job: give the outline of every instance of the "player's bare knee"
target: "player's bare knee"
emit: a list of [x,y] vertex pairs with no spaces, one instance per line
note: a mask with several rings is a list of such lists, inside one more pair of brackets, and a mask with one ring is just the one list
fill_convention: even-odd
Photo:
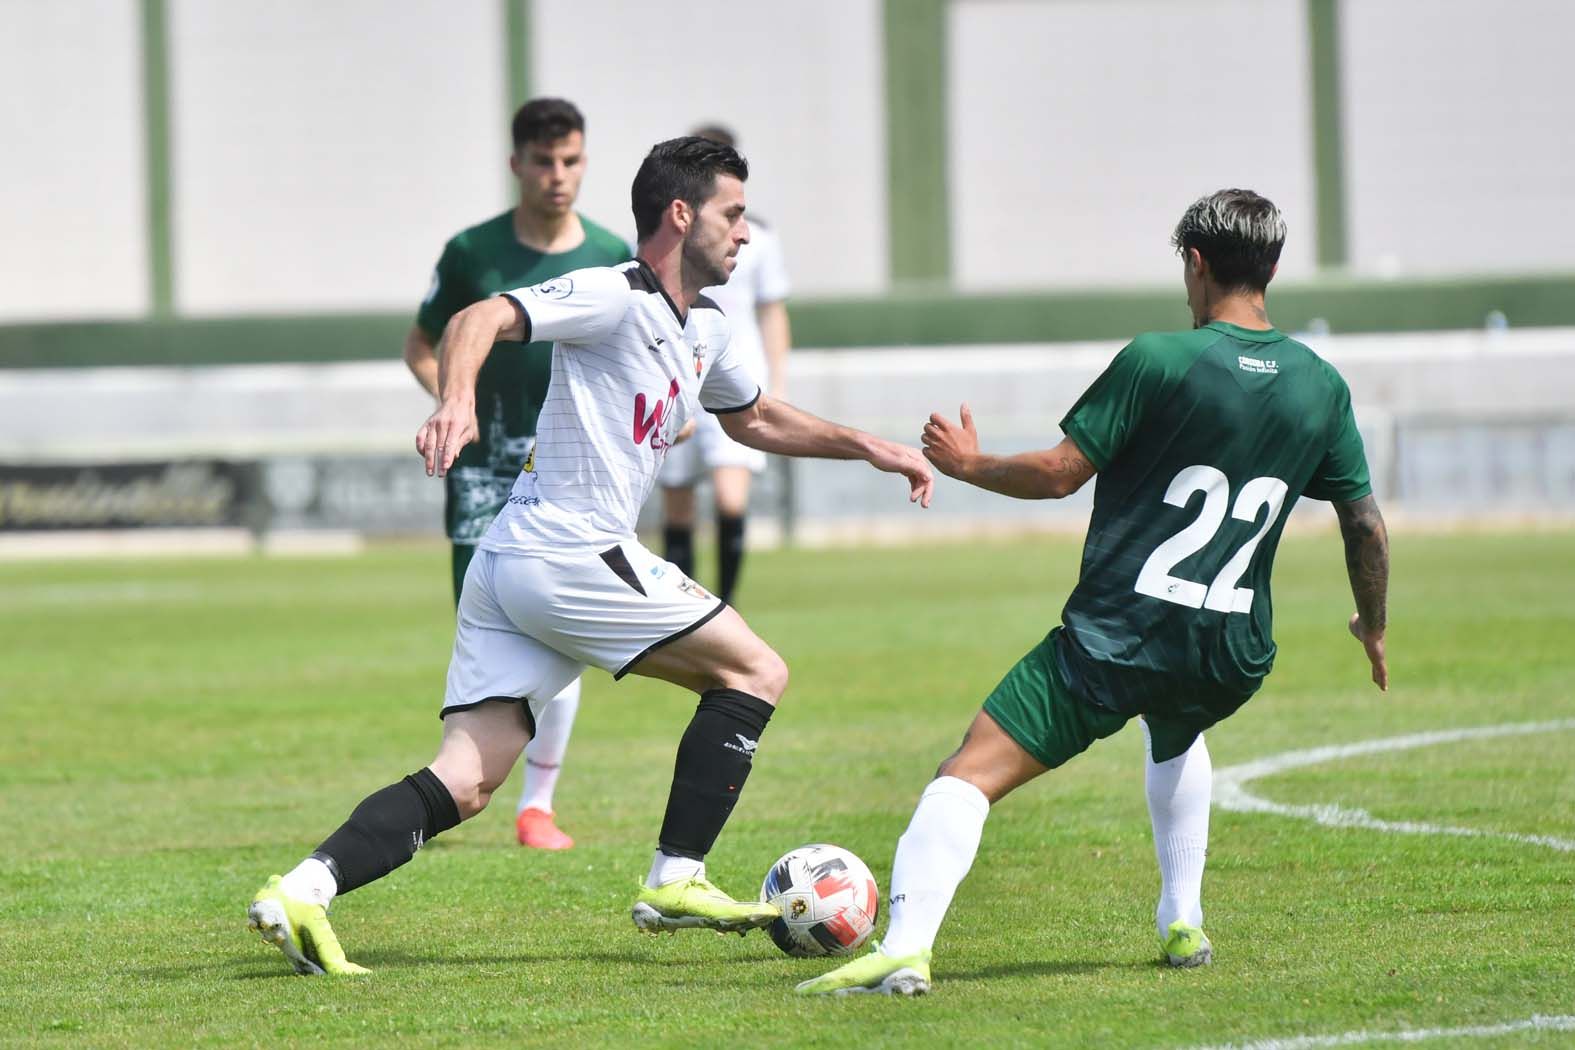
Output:
[[774,705],[779,702],[787,688],[790,674],[787,664],[781,656],[767,646],[762,645],[762,653],[755,661],[750,673],[751,683],[746,691]]
[[441,755],[430,767],[449,792],[462,821],[469,819],[482,811],[490,800],[492,789],[485,786],[481,775],[478,771],[458,769],[443,763]]
[[483,788],[480,783],[472,781],[464,785],[457,791],[451,786],[450,790],[462,821],[470,819],[484,810],[491,798],[492,792]]

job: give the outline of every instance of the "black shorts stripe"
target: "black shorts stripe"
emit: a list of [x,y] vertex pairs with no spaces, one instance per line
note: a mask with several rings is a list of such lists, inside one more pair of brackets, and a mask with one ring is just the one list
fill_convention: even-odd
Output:
[[648,596],[647,592],[623,550],[620,546],[615,546],[600,553],[600,557],[621,580],[642,596]]
[[697,630],[723,611],[727,606],[727,602],[719,601],[717,605],[692,624],[652,644],[620,668],[613,676],[616,681],[627,674],[642,660],[652,652]]
[[491,696],[473,702],[445,707],[439,711],[440,720],[451,714],[471,710],[493,701],[519,704],[522,716],[530,737],[534,739],[537,734],[537,725],[527,697],[499,696]]

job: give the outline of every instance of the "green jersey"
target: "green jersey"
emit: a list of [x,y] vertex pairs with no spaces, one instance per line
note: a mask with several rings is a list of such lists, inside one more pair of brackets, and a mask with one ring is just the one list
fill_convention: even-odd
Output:
[[[446,532],[453,543],[471,545],[479,541],[504,503],[533,443],[537,421],[551,377],[551,343],[498,342],[480,370],[475,388],[479,440],[462,450],[447,477]],[[566,252],[546,254],[521,244],[515,234],[512,210],[459,233],[447,243],[437,265],[430,288],[417,313],[417,324],[436,342],[450,318],[462,308],[504,291],[534,285],[579,268],[617,265],[632,258],[627,244],[611,232],[581,217],[585,238],[581,245]]]
[[1270,569],[1284,525],[1298,497],[1351,502],[1371,493],[1365,454],[1342,377],[1308,348],[1273,329],[1259,332],[1217,322],[1191,332],[1142,334],[1122,350],[1062,421],[1062,427],[1099,471],[1078,584],[1064,608],[1056,653],[1070,687],[1087,702],[1123,714],[1151,713],[1209,725],[1235,710],[1254,693],[1273,665]]

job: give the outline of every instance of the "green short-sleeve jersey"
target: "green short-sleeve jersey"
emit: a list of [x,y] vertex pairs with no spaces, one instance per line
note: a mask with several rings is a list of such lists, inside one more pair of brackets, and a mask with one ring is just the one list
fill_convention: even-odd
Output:
[[[479,439],[461,452],[447,478],[447,532],[453,543],[476,544],[501,508],[529,451],[551,376],[551,343],[497,343],[476,378],[476,404]],[[543,253],[522,245],[514,233],[512,210],[461,232],[447,243],[437,265],[429,290],[417,313],[417,324],[436,342],[451,317],[465,307],[506,290],[534,285],[579,268],[616,265],[632,258],[627,244],[614,234],[581,216],[585,239],[578,247],[562,253]]]
[[1286,519],[1299,496],[1342,501],[1358,500],[1371,492],[1363,447],[1343,377],[1308,348],[1274,330],[1250,330],[1219,322],[1189,332],[1144,334],[1125,347],[1064,418],[1061,426],[1099,471],[1078,583],[1064,609],[1058,652],[1072,688],[1091,703],[1126,714],[1148,712],[1211,723],[1235,710],[1258,688],[1274,662],[1270,577],[1273,559]]

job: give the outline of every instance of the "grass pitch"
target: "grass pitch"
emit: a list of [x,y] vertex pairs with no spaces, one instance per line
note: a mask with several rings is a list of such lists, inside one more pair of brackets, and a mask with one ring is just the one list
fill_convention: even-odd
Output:
[[[1151,916],[1157,880],[1143,799],[1140,734],[1132,727],[999,805],[936,950],[934,994],[920,1001],[794,999],[791,985],[827,965],[782,957],[765,937],[637,937],[626,914],[661,818],[674,747],[693,702],[672,687],[592,673],[559,795],[560,818],[580,844],[566,855],[527,854],[512,844],[513,779],[487,814],[441,837],[391,877],[337,901],[333,918],[351,958],[375,970],[366,980],[300,979],[243,927],[247,899],[268,874],[287,870],[366,795],[430,759],[451,632],[446,549],[428,546],[331,561],[186,561],[0,566],[0,703],[6,719],[0,749],[0,1043],[33,1046],[403,1045],[1188,1046],[1291,1036],[1480,1026],[1575,1012],[1575,854],[1526,843],[1327,828],[1280,816],[1215,812],[1205,902],[1216,965],[1182,973],[1159,966]],[[1077,570],[1077,542],[1046,539],[996,545],[756,555],[748,565],[743,611],[793,667],[793,687],[765,739],[753,778],[709,865],[720,885],[747,894],[788,847],[826,839],[856,850],[886,885],[893,848],[920,790],[998,677],[1052,625]],[[1293,749],[1436,729],[1575,717],[1575,534],[1395,538],[1391,694],[1378,695],[1343,624],[1350,606],[1336,537],[1298,537],[1283,545],[1275,580],[1279,665],[1258,699],[1208,736],[1217,768]],[[1280,801],[1366,807],[1377,817],[1575,838],[1575,731],[1353,758],[1265,778],[1253,790]],[[1429,1045],[1572,1045],[1572,1032],[1521,1031]]]

